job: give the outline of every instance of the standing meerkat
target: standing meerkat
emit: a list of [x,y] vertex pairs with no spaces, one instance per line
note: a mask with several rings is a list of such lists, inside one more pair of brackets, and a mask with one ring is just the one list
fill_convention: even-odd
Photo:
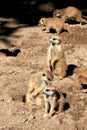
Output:
[[48,47],[47,57],[48,55],[47,61],[47,65],[50,70],[56,75],[60,76],[60,80],[61,79],[66,76],[67,72],[67,66],[65,57],[61,44],[62,40],[59,36],[55,35],[54,36],[53,35],[51,39],[50,37],[50,41],[51,43],[49,49]]
[[29,106],[34,105],[41,106],[42,108],[44,103],[43,99],[43,95],[42,91],[44,90],[46,86],[50,84],[53,79],[53,73],[52,72],[48,70],[43,70],[45,71],[39,72],[35,74],[30,78],[28,90],[26,96],[26,102]]
[[44,117],[50,117],[55,114],[56,110],[58,110],[58,113],[63,112],[64,109],[65,99],[64,95],[57,90],[56,89],[54,86],[47,86],[43,93],[44,93],[44,97],[45,107],[45,112]]
[[56,9],[53,13],[53,17],[57,17],[60,18],[65,22],[67,22],[69,20],[74,20],[80,23],[85,22],[87,23],[87,21],[84,19],[82,18],[86,18],[87,20],[87,16],[82,15],[82,13],[78,8],[71,6],[61,9]]
[[58,34],[61,33],[62,30],[65,30],[69,32],[67,25],[66,25],[62,19],[58,18],[41,18],[39,22],[39,25],[42,25],[43,27],[42,31],[43,30],[47,31],[45,32],[50,32],[51,29],[54,29]]

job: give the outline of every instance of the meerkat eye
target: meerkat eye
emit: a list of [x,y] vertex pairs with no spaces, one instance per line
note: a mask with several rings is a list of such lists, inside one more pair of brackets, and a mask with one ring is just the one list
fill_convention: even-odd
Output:
[[46,89],[46,91],[49,91],[49,89]]
[[53,38],[53,40],[56,40],[56,38]]
[[45,74],[42,75],[45,76]]

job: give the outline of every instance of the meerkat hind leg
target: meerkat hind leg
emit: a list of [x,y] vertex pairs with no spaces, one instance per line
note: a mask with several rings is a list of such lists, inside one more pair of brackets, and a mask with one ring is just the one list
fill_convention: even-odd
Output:
[[57,28],[56,30],[57,34],[60,34],[62,30],[61,28]]
[[55,102],[52,102],[50,106],[49,117],[53,116],[55,113],[56,112],[55,107],[56,106]]
[[60,100],[59,100],[58,113],[65,111],[64,110],[64,105],[65,101],[63,100],[65,100],[63,96],[64,95],[60,95],[62,96]]
[[59,105],[58,113],[63,112],[64,107],[64,103],[62,102],[60,102]]
[[45,112],[44,117],[47,117],[48,115],[49,110],[50,106],[48,102],[45,102]]

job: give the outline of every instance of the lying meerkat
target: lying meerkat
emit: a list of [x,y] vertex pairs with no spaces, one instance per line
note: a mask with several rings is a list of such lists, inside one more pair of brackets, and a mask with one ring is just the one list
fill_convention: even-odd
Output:
[[45,32],[50,32],[51,29],[54,29],[58,34],[61,33],[62,30],[65,30],[69,32],[67,25],[64,23],[62,19],[58,18],[41,18],[39,22],[39,25],[42,25],[43,27],[42,31],[43,30],[47,31]]
[[74,73],[79,76],[82,75],[86,77],[87,77],[87,68],[81,69],[77,67],[78,68],[75,68],[73,73]]
[[28,89],[26,96],[26,102],[29,106],[34,105],[41,106],[42,107],[44,103],[43,98],[43,93],[42,92],[45,87],[50,84],[53,79],[53,73],[52,72],[48,70],[43,70],[45,71],[39,72],[33,75],[30,79]]
[[[77,79],[74,79],[75,85],[77,88],[81,90],[81,92],[87,92],[87,77],[83,76],[84,75],[79,75]],[[83,89],[83,85],[86,85],[86,89]]]
[[56,75],[60,76],[60,80],[61,79],[66,76],[67,72],[67,67],[68,69],[66,62],[65,56],[61,45],[62,40],[59,36],[55,35],[56,36],[52,36],[52,38],[50,40],[51,43],[49,49],[48,47],[47,57],[48,55],[47,61],[47,65],[50,70]]
[[57,108],[58,112],[58,113],[63,112],[64,108],[65,99],[62,93],[58,92],[58,90],[55,90],[57,89],[53,86],[47,86],[43,93],[44,93],[44,97],[45,107],[45,112],[44,117],[50,117],[55,114]]
[[63,18],[61,19],[65,22],[67,22],[69,20],[74,20],[80,23],[85,22],[87,23],[87,21],[86,21],[82,18],[87,18],[87,16],[82,15],[82,13],[78,8],[71,6],[61,9],[56,9],[53,13],[53,17]]

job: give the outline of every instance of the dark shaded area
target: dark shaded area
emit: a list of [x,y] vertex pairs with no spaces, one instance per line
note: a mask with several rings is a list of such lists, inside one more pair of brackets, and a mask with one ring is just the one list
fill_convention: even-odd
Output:
[[3,42],[5,42],[3,43],[9,46],[13,47],[13,45],[11,45],[10,41],[7,39],[3,37],[0,37],[0,41]]
[[78,67],[79,66],[73,65],[75,64],[70,64],[69,66],[68,64],[67,76],[71,76],[73,73],[74,69]]
[[87,89],[87,84],[82,84],[83,89]]
[[65,111],[70,108],[70,104],[69,103],[65,103],[64,106],[64,111]]
[[67,94],[66,93],[62,93],[62,94],[64,97],[65,99],[67,96]]
[[[63,110],[65,111],[70,108],[70,104],[67,102],[65,102],[64,105]],[[62,93],[62,94],[66,100],[67,97],[67,94],[66,93]]]
[[20,27],[21,26],[17,27],[10,27],[4,26],[6,25],[2,23],[4,22],[1,22],[0,31],[0,36],[10,36],[13,32],[17,31]]
[[26,99],[26,95],[23,95],[22,98],[22,102],[24,102],[25,104]]
[[13,51],[9,51],[8,49],[0,49],[0,52],[5,54],[7,56],[12,56],[16,57],[20,52],[20,51],[21,50],[17,49]]
[[[59,1],[55,0],[1,0],[0,3],[0,16],[7,17],[11,17],[15,18],[20,21],[20,22],[25,23],[31,26],[37,24],[39,19],[42,17],[48,17],[52,16],[53,10],[53,9],[58,8],[63,8],[69,6],[74,6],[78,7],[78,8],[83,10],[83,12],[86,12],[87,11],[86,9],[87,7],[86,0],[79,0],[81,1],[75,0],[77,1],[73,0],[57,0]],[[42,6],[43,5],[45,6]]]
[[[14,47],[14,45],[12,45],[10,41],[9,42],[8,37],[12,36],[11,37],[19,38],[20,36],[14,34],[14,32],[15,32],[19,29],[24,27],[27,25],[22,25],[17,23],[16,25],[16,21],[10,21],[5,19],[7,18],[3,19],[2,17],[2,20],[0,22],[0,41],[4,43],[5,44],[10,47]],[[15,25],[14,24],[17,26],[9,26],[9,24]]]

